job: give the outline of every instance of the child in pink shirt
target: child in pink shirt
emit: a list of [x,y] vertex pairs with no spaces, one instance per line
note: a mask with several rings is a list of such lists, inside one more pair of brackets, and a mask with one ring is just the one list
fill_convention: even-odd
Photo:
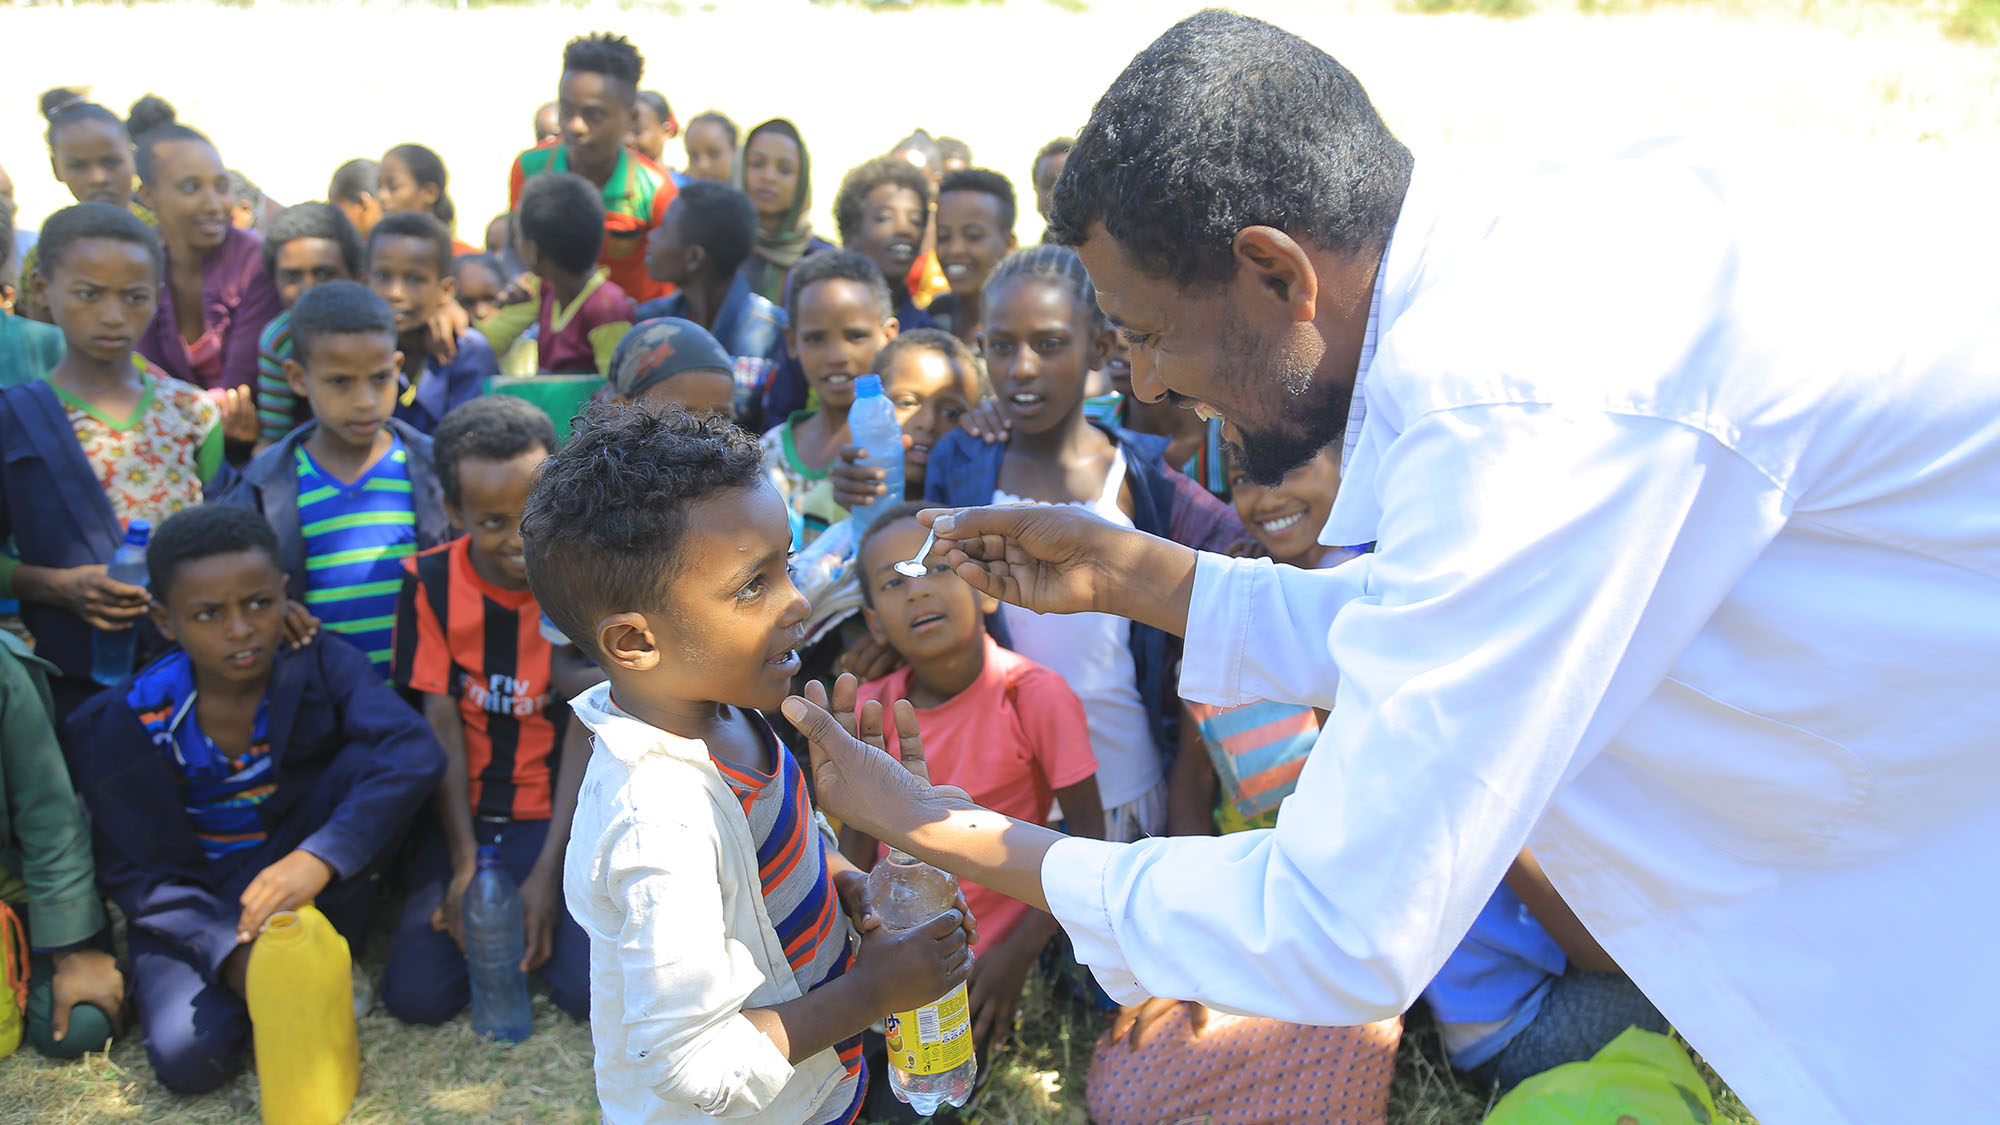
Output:
[[[1103,824],[1087,724],[1081,703],[1063,680],[1048,669],[1001,647],[987,635],[984,616],[998,607],[954,575],[937,555],[925,576],[911,579],[896,572],[894,564],[911,558],[923,544],[926,530],[913,518],[923,505],[903,504],[884,512],[863,536],[856,555],[870,632],[905,658],[906,667],[860,688],[860,701],[879,700],[888,709],[899,698],[915,705],[932,782],[960,787],[982,806],[1032,823],[1046,822],[1053,800],[1060,800],[1073,834],[1102,838]],[[1028,972],[1058,928],[1053,916],[968,881],[962,890],[977,923],[981,942],[968,988],[974,1040],[980,1051],[1011,1029],[1013,1013]],[[844,827],[840,848],[857,866],[868,869],[878,859],[877,841]]]

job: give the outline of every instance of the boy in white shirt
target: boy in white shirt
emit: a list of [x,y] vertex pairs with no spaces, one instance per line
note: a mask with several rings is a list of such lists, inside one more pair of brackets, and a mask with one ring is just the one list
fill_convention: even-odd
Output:
[[866,1085],[859,1034],[883,1015],[928,1004],[966,979],[972,930],[962,904],[924,926],[893,936],[862,912],[866,878],[842,858],[807,795],[802,771],[760,714],[788,696],[809,607],[786,572],[791,536],[784,503],[765,477],[756,440],[726,421],[603,403],[540,469],[522,524],[530,586],[550,619],[602,667],[609,679],[573,700],[573,712],[595,735],[564,862],[565,901],[591,940],[592,1027],[602,1116],[613,1123],[732,1120],[823,1125],[856,1121]]

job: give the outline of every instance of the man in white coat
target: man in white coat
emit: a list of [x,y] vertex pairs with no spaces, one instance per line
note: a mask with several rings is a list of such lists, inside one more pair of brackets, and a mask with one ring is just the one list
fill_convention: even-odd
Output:
[[1187,636],[1182,694],[1219,705],[1269,697],[1333,710],[1275,831],[1122,845],[1054,837],[908,779],[802,702],[787,707],[813,737],[821,806],[899,848],[1052,910],[1114,997],[1169,996],[1308,1024],[1358,1024],[1404,1010],[1430,980],[1524,843],[1592,934],[1767,1124],[1965,1120],[1990,1104],[2000,821],[2000,256],[1990,200],[1955,207],[1944,186],[1874,195],[1851,175],[1728,165],[1673,144],[1520,179],[1438,182],[1388,133],[1355,78],[1312,45],[1259,21],[1213,11],[1187,19],[1137,57],[1094,109],[1057,188],[1050,236],[1080,249],[1107,315],[1132,345],[1135,393],[1222,414],[1264,480],[1338,441],[1348,466],[1323,542],[1379,544],[1374,553],[1321,573],[1202,555],[1058,509],[984,509],[939,516],[940,548],[969,582],[1031,610],[1117,612]]

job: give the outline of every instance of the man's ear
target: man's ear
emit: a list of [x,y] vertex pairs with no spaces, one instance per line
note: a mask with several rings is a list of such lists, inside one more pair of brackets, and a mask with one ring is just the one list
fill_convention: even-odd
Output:
[[622,612],[606,617],[597,626],[596,638],[600,649],[611,663],[634,672],[650,671],[659,665],[661,658],[657,639],[646,616],[633,612]]
[[686,248],[685,270],[689,276],[699,276],[710,261],[710,257],[706,248],[698,244],[693,244]]
[[439,284],[441,295],[446,299],[454,299],[457,291],[456,280],[455,276],[448,273],[440,279]]
[[163,605],[158,600],[154,600],[149,603],[149,614],[152,620],[161,633],[168,641],[177,643],[178,639],[172,629],[169,616]]
[[885,319],[882,323],[885,343],[896,338],[900,332],[900,324],[896,317],[892,316]]
[[[287,384],[297,398],[307,398],[304,369],[296,358],[288,358],[283,361],[283,370]],[[400,357],[396,363],[400,369]],[[294,348],[294,357],[298,354]]]
[[890,643],[880,625],[877,613],[872,606],[863,605],[863,616],[871,637],[887,647]]
[[1289,318],[1300,323],[1309,323],[1315,318],[1319,284],[1316,268],[1305,248],[1284,231],[1269,226],[1252,226],[1238,230],[1233,247],[1238,268],[1236,284],[1252,289],[1257,300],[1278,302],[1283,305]]

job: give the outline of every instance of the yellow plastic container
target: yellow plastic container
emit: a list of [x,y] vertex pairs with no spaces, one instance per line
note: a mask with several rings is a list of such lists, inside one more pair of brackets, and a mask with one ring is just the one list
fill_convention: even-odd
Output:
[[315,908],[307,904],[296,911],[274,914],[251,950],[246,982],[247,1002],[252,1022],[263,1125],[331,1125],[345,1118],[358,1089],[359,1059],[347,942]]

